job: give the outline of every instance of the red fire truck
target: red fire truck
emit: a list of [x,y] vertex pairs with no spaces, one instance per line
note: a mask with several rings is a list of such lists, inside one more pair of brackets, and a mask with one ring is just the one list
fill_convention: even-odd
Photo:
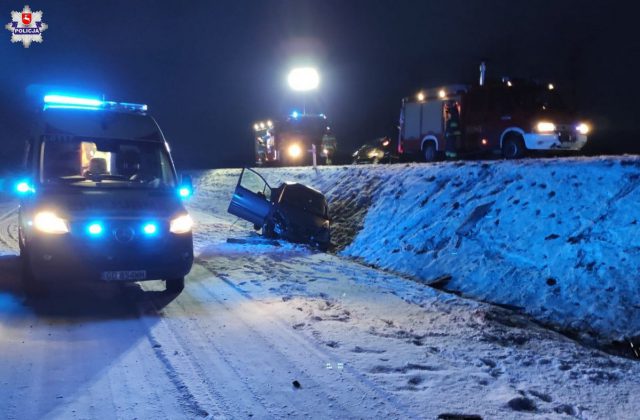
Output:
[[315,150],[317,164],[331,164],[332,159],[335,155],[337,144],[336,138],[332,133],[327,118],[324,114],[301,114],[294,112],[283,121],[274,121],[258,122],[254,124],[256,163],[260,165],[286,165],[290,166],[307,165],[313,163],[313,151]]
[[[588,123],[576,117],[565,105],[553,84],[541,84],[536,82],[503,78],[500,82],[484,83],[484,73],[477,86],[451,85],[420,91],[415,97],[403,99],[400,119],[398,149],[401,155],[417,157],[427,161],[435,161],[446,151],[461,157],[493,153],[499,154],[508,159],[522,158],[529,150],[550,151],[579,151],[587,143],[587,134],[592,130]],[[450,118],[458,119],[452,124]],[[449,128],[456,127],[455,133]]]

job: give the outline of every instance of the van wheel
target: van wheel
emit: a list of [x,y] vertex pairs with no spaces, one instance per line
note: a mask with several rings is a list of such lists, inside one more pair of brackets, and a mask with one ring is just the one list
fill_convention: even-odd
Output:
[[525,154],[526,148],[522,139],[521,135],[515,135],[511,134],[506,137],[503,142],[502,149],[502,154],[505,159],[518,159],[522,158]]
[[434,162],[437,158],[437,152],[434,144],[430,142],[424,146],[423,151],[423,157],[425,162]]
[[184,288],[185,281],[184,277],[180,277],[182,278],[168,279],[165,281],[166,285],[166,291],[170,293],[180,293]]

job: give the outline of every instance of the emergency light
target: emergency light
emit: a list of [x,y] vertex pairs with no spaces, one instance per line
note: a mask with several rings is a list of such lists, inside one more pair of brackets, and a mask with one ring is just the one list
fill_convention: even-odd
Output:
[[143,226],[143,232],[148,236],[152,236],[156,234],[158,230],[158,226],[154,223],[148,223]]
[[103,224],[95,222],[97,223],[91,223],[87,228],[88,233],[93,236],[98,236],[102,234],[104,230]]
[[192,194],[192,192],[190,188],[185,186],[178,189],[178,195],[182,198],[187,198],[191,196]]
[[96,110],[106,110],[110,109],[131,111],[138,112],[145,112],[149,109],[146,104],[140,104],[124,102],[106,101],[100,100],[96,98],[78,97],[54,94],[44,95],[43,101],[45,110],[51,108],[81,109]]
[[35,190],[29,181],[19,181],[15,186],[15,190],[18,194],[23,195],[24,195],[35,192]]

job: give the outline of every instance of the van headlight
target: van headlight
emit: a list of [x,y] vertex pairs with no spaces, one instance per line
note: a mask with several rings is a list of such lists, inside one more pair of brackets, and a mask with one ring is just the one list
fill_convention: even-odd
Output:
[[58,217],[55,213],[47,211],[43,211],[36,214],[33,221],[33,225],[35,229],[41,232],[49,234],[64,234],[69,232],[69,227],[68,223],[65,219]]
[[297,144],[293,144],[288,147],[287,151],[290,157],[295,159],[296,158],[300,157],[302,153],[302,151],[301,147]]
[[183,234],[191,232],[194,222],[190,215],[186,214],[187,215],[182,215],[171,220],[170,225],[170,232],[176,234]]
[[555,124],[551,122],[541,121],[536,126],[537,131],[540,132],[544,133],[553,132],[557,129],[556,128]]

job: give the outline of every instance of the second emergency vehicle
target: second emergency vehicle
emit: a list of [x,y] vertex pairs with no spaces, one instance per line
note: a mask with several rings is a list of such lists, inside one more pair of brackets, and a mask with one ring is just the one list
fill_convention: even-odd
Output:
[[323,114],[301,114],[294,112],[284,120],[272,122],[271,120],[254,123],[256,164],[261,165],[290,166],[309,165],[314,162],[314,151],[317,164],[332,164],[337,148],[337,141],[331,130],[327,117]]
[[531,81],[504,79],[498,82],[484,83],[483,76],[479,85],[451,85],[419,91],[413,98],[405,98],[402,103],[399,131],[398,151],[401,155],[419,157],[427,161],[434,161],[446,153],[451,156],[467,156],[496,153],[508,159],[522,158],[528,151],[579,151],[585,146],[591,127],[589,123],[577,117],[564,103],[553,84],[543,84]]

